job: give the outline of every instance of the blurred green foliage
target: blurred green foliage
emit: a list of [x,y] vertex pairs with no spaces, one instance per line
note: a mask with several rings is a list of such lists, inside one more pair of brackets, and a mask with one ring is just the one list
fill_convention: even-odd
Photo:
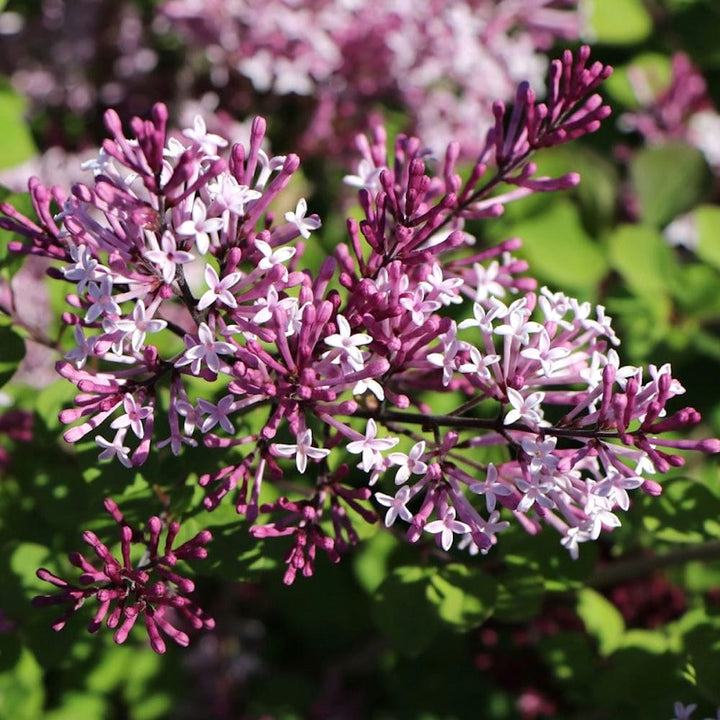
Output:
[[[657,720],[668,716],[675,701],[699,702],[707,715],[720,700],[720,554],[698,559],[689,551],[720,540],[720,495],[716,463],[709,461],[675,474],[660,498],[638,497],[619,530],[598,546],[584,547],[575,563],[547,531],[533,538],[515,527],[487,558],[437,557],[430,545],[410,549],[399,536],[374,527],[356,552],[335,568],[322,561],[313,580],[282,586],[282,542],[254,541],[228,501],[210,514],[203,509],[196,476],[217,466],[215,454],[198,448],[177,459],[165,450],[156,451],[140,475],[115,464],[97,465],[95,445],[64,446],[56,413],[71,400],[73,387],[61,380],[39,392],[7,383],[24,353],[21,331],[0,323],[0,383],[16,404],[34,414],[34,442],[10,444],[13,465],[0,478],[0,610],[15,630],[0,633],[0,717],[21,720],[186,718],[198,712],[241,718],[369,717],[378,720],[476,718],[499,720],[522,717],[516,701],[527,687],[540,688],[554,709],[543,716],[571,720]],[[615,112],[603,133],[571,147],[537,156],[542,172],[580,171],[584,181],[572,192],[532,198],[513,207],[487,230],[488,242],[519,235],[525,243],[522,252],[539,282],[606,306],[616,321],[624,363],[672,362],[687,388],[686,401],[707,415],[706,433],[720,434],[720,290],[720,189],[701,152],[681,142],[642,147],[639,138],[618,133],[617,117],[638,107],[627,70],[639,66],[658,88],[668,83],[671,49],[683,48],[706,74],[711,98],[720,99],[720,8],[710,0],[594,0],[589,12],[598,56],[615,61],[619,69],[605,87]],[[184,534],[210,527],[214,535],[197,589],[220,624],[216,640],[196,638],[189,654],[173,646],[163,658],[151,653],[140,631],[124,646],[115,646],[108,631],[91,637],[83,627],[91,612],[80,612],[59,635],[49,630],[53,610],[31,611],[28,600],[48,587],[34,576],[38,565],[72,577],[66,553],[82,548],[81,531],[87,527],[115,546],[117,529],[101,512],[103,498],[111,494],[131,521],[143,521],[171,497],[170,512],[184,519]],[[612,599],[626,577],[600,587],[597,579],[635,558],[640,581],[662,568],[642,560],[668,557],[668,583],[680,591],[684,606],[656,627],[627,621]],[[24,101],[3,84],[0,88],[0,168],[14,165],[34,155],[32,135],[23,119]],[[669,223],[688,211],[695,216],[699,240],[695,251],[671,247],[662,234]],[[337,199],[321,164],[308,170],[308,181],[330,210]],[[330,217],[323,242],[329,247],[345,232],[341,221]],[[333,691],[357,703],[356,716],[332,707]],[[6,278],[20,265],[1,244],[0,269]],[[607,150],[616,143],[634,148],[627,164]],[[207,706],[207,698],[223,693],[235,707]],[[65,309],[61,292],[52,297],[56,317]],[[629,196],[636,212],[622,205]]]

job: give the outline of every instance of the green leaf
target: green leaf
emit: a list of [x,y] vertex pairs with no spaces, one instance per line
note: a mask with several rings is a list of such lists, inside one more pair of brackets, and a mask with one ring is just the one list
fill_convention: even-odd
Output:
[[658,308],[667,294],[667,284],[674,270],[674,255],[659,233],[653,228],[641,225],[621,225],[608,239],[609,258],[612,266],[620,275],[634,293],[657,300]]
[[52,591],[52,586],[36,577],[36,570],[47,563],[50,557],[50,552],[47,547],[34,543],[17,543],[16,547],[10,551],[10,569],[20,579],[25,591],[29,595]]
[[681,12],[677,12],[670,21],[674,38],[678,40],[678,47],[683,48],[691,57],[694,63],[702,68],[706,72],[711,69],[716,69],[720,67],[720,45],[718,41],[718,27],[720,27],[720,8],[715,0],[703,0],[693,3],[688,0]]
[[[667,717],[673,702],[687,693],[687,684],[678,674],[678,659],[675,654],[667,652],[657,652],[636,646],[620,648],[603,662],[602,670],[597,669],[589,686],[592,695],[584,699],[588,707],[596,708],[600,705],[608,710],[602,716],[609,718],[631,718],[635,720],[654,720]],[[651,635],[650,631],[638,631]],[[660,631],[653,634],[661,635]]]
[[387,532],[378,532],[366,542],[360,545],[353,559],[353,566],[355,575],[359,583],[368,593],[372,593],[379,587],[386,576],[391,553],[397,548],[398,542],[393,535]]
[[675,278],[670,288],[672,296],[682,312],[681,316],[674,319],[674,328],[687,335],[685,345],[695,339],[691,336],[701,331],[700,322],[707,320],[714,323],[720,315],[720,294],[717,289],[720,278],[719,271],[708,264],[689,261],[684,264],[677,265],[673,274]]
[[[531,576],[538,575],[542,578],[545,592],[559,592],[581,588],[594,570],[597,557],[597,543],[583,544],[577,560],[573,560],[569,553],[560,544],[561,536],[552,531],[548,530],[532,536],[520,528],[511,526],[506,532],[503,543],[499,549],[508,568],[508,581],[501,576],[497,579],[511,588],[514,583],[513,577],[524,565],[527,569],[527,574]],[[497,612],[501,612],[501,608],[505,602],[504,598],[499,598]]]
[[28,650],[23,650],[17,666],[12,670],[0,673],[0,717],[16,720],[38,720],[43,717],[44,689],[42,670],[33,656]]
[[24,99],[6,86],[0,85],[0,126],[3,130],[0,134],[0,168],[11,167],[21,163],[35,155],[36,149],[31,135],[23,117],[25,106]]
[[512,565],[509,570],[498,576],[498,589],[496,610],[495,614],[498,620],[505,622],[519,622],[537,616],[540,611],[545,591],[545,580],[532,566]]
[[649,36],[652,30],[652,19],[641,0],[589,0],[589,21],[592,34],[596,43],[615,45],[626,45],[635,43],[643,40]]
[[716,530],[716,520],[720,515],[720,500],[705,487],[692,480],[678,478],[665,483],[661,497],[650,498],[640,497],[638,502],[643,509],[642,519],[644,527],[652,533],[655,539],[673,543],[700,543]]
[[74,397],[77,393],[77,388],[65,379],[61,379],[45,387],[36,395],[35,410],[37,414],[44,422],[47,429],[57,432],[65,429],[66,426],[61,423],[58,416],[61,411],[71,405]]
[[402,653],[411,656],[418,655],[430,642],[439,631],[441,626],[436,609],[428,597],[428,589],[432,576],[438,571],[433,568],[423,568],[411,566],[403,566],[395,569],[383,582],[376,593],[372,614],[374,621],[394,646]]
[[585,688],[593,682],[594,656],[594,651],[589,641],[583,634],[566,631],[561,631],[553,635],[542,637],[538,644],[538,649],[556,680],[561,684],[567,687],[577,687],[581,693],[586,694]]
[[130,717],[134,720],[157,720],[168,717],[173,701],[170,690],[167,686],[159,681],[163,666],[168,662],[168,656],[162,656],[158,655],[145,646],[134,651],[132,655],[132,661],[126,664],[126,681],[122,690],[122,696],[132,710]]
[[588,288],[595,288],[607,271],[607,262],[598,245],[593,242],[582,226],[577,208],[568,200],[555,201],[545,212],[512,225],[510,231],[523,239],[522,255],[526,257],[535,275],[551,284],[560,286],[571,292],[579,292],[588,295]]
[[13,376],[25,354],[25,343],[21,336],[8,324],[3,322],[0,326],[0,388]]
[[101,697],[81,691],[71,691],[64,694],[61,700],[62,704],[60,708],[48,712],[43,716],[44,720],[76,720],[79,718],[100,718],[108,716],[108,704],[106,700]]
[[497,593],[497,584],[493,578],[477,569],[458,564],[452,564],[442,567],[440,572],[431,577],[427,593],[431,602],[436,605],[441,619],[458,630],[467,630],[479,626],[492,615]]
[[607,45],[631,45],[648,37],[652,31],[652,19],[641,0],[589,0],[589,15],[591,34],[595,42]]
[[670,83],[672,73],[670,59],[665,55],[654,53],[644,53],[635,57],[631,62],[626,65],[614,68],[612,75],[603,83],[603,87],[614,100],[629,108],[638,109],[641,105],[635,92],[631,76],[637,73],[641,73],[644,82],[648,85],[653,96],[658,96]]
[[583,621],[588,632],[597,639],[600,655],[605,656],[610,654],[621,645],[625,627],[624,621],[621,614],[613,604],[597,592],[589,588],[579,591],[576,611]]
[[720,676],[720,629],[709,624],[705,624],[694,629],[685,636],[684,643],[691,675],[699,690],[715,704],[720,704],[720,686],[717,681]]
[[679,142],[673,142],[660,146],[644,148],[637,153],[630,162],[630,175],[638,201],[641,219],[645,222],[659,227],[666,224],[679,215],[689,210],[701,201],[708,189],[711,179],[711,175],[703,154],[697,149]]

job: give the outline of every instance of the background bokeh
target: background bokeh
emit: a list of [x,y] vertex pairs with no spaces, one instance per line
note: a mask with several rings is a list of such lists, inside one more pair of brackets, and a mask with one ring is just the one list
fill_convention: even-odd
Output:
[[[45,589],[34,573],[40,565],[62,571],[86,527],[115,541],[111,524],[102,514],[102,499],[111,493],[131,518],[146,518],[170,487],[193,508],[195,469],[207,461],[198,449],[189,462],[167,457],[129,479],[123,468],[95,464],[95,451],[72,451],[62,444],[57,412],[71,401],[74,388],[54,375],[53,363],[69,346],[60,322],[65,293],[47,282],[44,264],[9,255],[3,231],[0,265],[0,472],[0,716],[19,720],[95,718],[418,720],[541,718],[658,720],[669,717],[676,701],[699,704],[697,716],[712,716],[720,702],[720,489],[717,462],[696,457],[666,481],[661,498],[637,497],[618,529],[571,561],[554,537],[511,532],[491,555],[438,566],[430,554],[373,528],[357,550],[337,565],[319,561],[313,579],[282,585],[282,548],[260,545],[247,536],[232,507],[187,514],[188,533],[209,526],[215,535],[206,567],[198,566],[198,596],[217,621],[217,629],[158,657],[140,634],[118,647],[108,632],[90,636],[78,616],[59,634],[51,632],[49,612],[30,609],[29,599]],[[392,132],[413,131],[441,157],[445,142],[458,139],[471,160],[492,121],[492,101],[512,102],[516,83],[525,79],[542,89],[549,58],[588,41],[595,57],[616,67],[602,92],[614,113],[597,134],[536,156],[542,173],[580,172],[584,181],[573,191],[528,198],[477,229],[488,244],[519,235],[531,273],[541,283],[606,307],[621,338],[624,363],[670,363],[688,391],[682,401],[701,410],[706,421],[699,434],[720,435],[720,44],[720,7],[712,0],[597,0],[590,2],[519,0],[456,0],[440,2],[334,0],[29,0],[0,4],[0,198],[31,211],[25,189],[29,175],[66,187],[83,177],[79,164],[93,155],[105,135],[102,112],[113,106],[126,124],[133,115],[148,116],[154,102],[167,102],[174,127],[187,127],[200,112],[211,130],[234,140],[248,138],[248,121],[256,112],[267,116],[273,152],[297,151],[304,161],[295,192],[325,219],[317,253],[327,252],[345,236],[343,213],[352,201],[341,177],[357,169],[353,137],[381,115]],[[493,577],[499,593],[492,611],[486,611],[478,567]]]

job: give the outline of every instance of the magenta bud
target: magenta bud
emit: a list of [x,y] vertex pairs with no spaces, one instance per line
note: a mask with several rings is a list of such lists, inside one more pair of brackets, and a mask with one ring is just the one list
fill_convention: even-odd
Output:
[[702,452],[715,454],[716,453],[720,453],[720,439],[714,438],[710,438],[703,440],[698,443],[697,449]]
[[646,478],[641,486],[641,490],[648,495],[653,496],[660,496],[662,493],[662,486],[657,482]]

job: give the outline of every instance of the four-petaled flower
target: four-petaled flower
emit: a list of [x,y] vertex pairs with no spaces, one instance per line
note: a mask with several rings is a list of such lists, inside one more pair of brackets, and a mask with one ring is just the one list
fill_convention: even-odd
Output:
[[304,473],[306,469],[308,457],[315,460],[319,460],[325,457],[330,453],[330,449],[313,447],[312,444],[312,433],[311,429],[307,428],[298,436],[296,444],[288,444],[276,443],[271,446],[273,454],[283,457],[290,457],[295,456],[297,469],[300,473]]
[[346,318],[339,314],[336,319],[337,328],[338,332],[325,338],[325,344],[331,347],[341,349],[343,352],[342,358],[346,359],[349,365],[356,370],[361,370],[364,366],[363,355],[358,347],[369,343],[373,340],[369,335],[362,333],[352,334],[350,326]]
[[407,481],[411,474],[423,475],[427,471],[428,465],[420,459],[425,452],[425,441],[419,441],[413,446],[408,454],[402,453],[390,453],[387,457],[392,464],[400,466],[395,477],[395,484],[400,485]]
[[197,310],[202,310],[218,302],[220,302],[231,308],[237,307],[237,302],[234,296],[229,289],[238,283],[242,276],[241,272],[233,272],[220,279],[216,271],[212,265],[208,264],[205,268],[205,280],[209,288],[201,297],[197,305]]
[[263,194],[257,190],[250,189],[247,185],[240,185],[235,177],[224,174],[218,181],[209,185],[208,189],[212,202],[211,209],[219,210],[223,216],[231,213],[242,217],[245,213],[245,206],[248,202],[259,199]]
[[127,430],[124,428],[117,431],[111,443],[101,436],[95,436],[95,442],[104,450],[99,454],[98,458],[102,460],[109,459],[116,457],[122,465],[129,468],[133,465],[129,456],[130,448],[123,444]]
[[309,239],[311,231],[315,230],[321,227],[321,220],[316,216],[305,217],[307,210],[307,204],[306,199],[302,198],[298,201],[295,212],[290,211],[285,213],[284,217],[287,222],[295,226],[303,238]]
[[157,242],[152,235],[151,241],[152,249],[145,251],[144,256],[149,260],[159,267],[164,282],[169,285],[174,281],[177,270],[177,266],[188,263],[194,260],[194,256],[189,252],[178,250],[176,241],[174,236],[171,232],[167,231],[163,233],[161,240],[161,249],[157,246]]
[[137,405],[135,398],[132,394],[127,393],[123,400],[123,407],[126,412],[111,423],[110,427],[114,429],[120,429],[129,427],[137,437],[142,439],[144,435],[144,430],[143,421],[153,413],[152,408],[147,406],[143,407]]
[[382,463],[382,452],[395,446],[399,441],[399,439],[390,437],[384,438],[377,438],[377,426],[374,420],[370,418],[367,423],[365,437],[359,440],[352,441],[346,445],[348,452],[355,454],[362,454],[362,459],[359,466],[366,472],[370,472]]
[[426,524],[424,528],[426,531],[435,534],[440,534],[440,543],[443,549],[447,551],[451,548],[455,534],[462,535],[471,531],[470,526],[466,523],[456,520],[456,509],[448,506],[442,518]]
[[88,295],[92,302],[86,313],[86,322],[90,323],[102,316],[118,316],[122,314],[119,306],[112,295],[112,280],[110,276],[106,274],[101,280],[99,286],[96,282],[91,282],[88,287]]
[[400,297],[399,304],[411,313],[411,319],[413,323],[418,326],[422,326],[426,320],[426,316],[433,312],[441,307],[441,303],[435,300],[425,300],[425,292],[423,286],[419,284],[411,296]]
[[488,512],[492,513],[495,509],[498,496],[505,497],[512,495],[512,489],[500,481],[496,467],[493,463],[489,463],[487,467],[485,480],[474,483],[470,485],[470,491],[479,494],[484,495]]
[[65,355],[65,358],[73,363],[77,369],[83,369],[88,357],[93,355],[95,346],[97,341],[97,336],[85,337],[82,326],[78,324],[74,329],[74,338],[77,346],[73,348]]
[[411,498],[409,486],[404,486],[398,490],[395,496],[391,496],[380,492],[375,492],[375,499],[382,505],[389,508],[384,519],[384,523],[386,527],[391,527],[394,523],[398,516],[403,520],[407,522],[411,521],[413,517],[412,513],[407,509],[406,505]]
[[77,292],[82,293],[89,282],[96,282],[101,279],[110,272],[108,268],[100,264],[87,246],[83,245],[78,246],[70,244],[70,254],[75,263],[60,269],[66,279],[77,283]]
[[[260,251],[263,256],[257,265],[258,269],[265,270],[269,270],[278,265],[282,265],[295,255],[296,248],[286,246],[273,249],[267,242],[257,239],[254,242],[256,248]],[[287,270],[286,272],[283,281],[287,278]]]
[[531,427],[535,427],[542,423],[543,414],[542,407],[542,402],[545,396],[544,392],[534,392],[525,397],[517,390],[513,388],[507,388],[507,393],[508,401],[512,408],[506,415],[504,419],[504,424],[510,425],[516,422],[522,421],[526,423]]
[[201,255],[205,255],[208,251],[210,242],[210,234],[220,230],[225,226],[225,221],[221,218],[216,217],[212,218],[207,218],[207,209],[205,205],[201,200],[197,199],[193,206],[191,219],[186,220],[176,227],[176,231],[178,235],[193,237],[198,251]]
[[228,141],[219,135],[208,132],[206,124],[202,116],[196,115],[194,118],[193,128],[186,128],[182,134],[201,147],[208,157],[214,155],[219,147],[224,147],[228,145]]
[[[235,429],[228,416],[234,409],[234,405],[235,399],[233,395],[225,395],[216,405],[202,398],[198,398],[198,410],[207,416],[202,420],[201,432],[206,433],[218,423],[227,433],[234,433]],[[187,415],[186,417],[186,427],[187,425]]]
[[132,318],[119,319],[115,321],[114,326],[124,333],[131,335],[131,346],[137,353],[145,343],[146,333],[155,333],[160,331],[167,326],[167,321],[160,319],[146,319],[146,308],[143,300],[139,300],[133,309]]
[[194,375],[199,375],[203,360],[208,368],[216,374],[220,372],[221,363],[219,355],[232,355],[236,349],[228,342],[216,340],[213,332],[206,323],[201,322],[198,331],[198,340],[197,344],[192,336],[186,335],[185,340],[188,348],[180,359],[174,363],[178,367],[191,364],[191,370]]

